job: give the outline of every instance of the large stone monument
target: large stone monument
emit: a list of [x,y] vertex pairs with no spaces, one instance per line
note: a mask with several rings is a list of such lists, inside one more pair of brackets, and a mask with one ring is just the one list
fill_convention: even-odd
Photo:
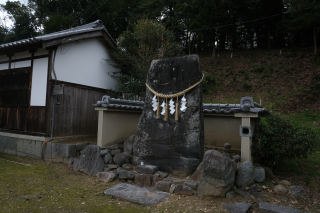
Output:
[[194,172],[201,161],[204,153],[204,129],[203,118],[202,85],[203,75],[200,68],[199,59],[197,55],[190,55],[188,56],[152,61],[148,74],[145,104],[138,126],[133,145],[133,162],[136,166],[141,163],[159,166],[160,170],[177,174],[184,175],[190,174]]

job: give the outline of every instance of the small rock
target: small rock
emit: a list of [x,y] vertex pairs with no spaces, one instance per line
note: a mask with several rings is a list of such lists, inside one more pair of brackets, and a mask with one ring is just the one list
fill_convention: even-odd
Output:
[[115,150],[120,148],[120,146],[118,145],[114,145],[109,147],[107,147],[111,150]]
[[193,191],[190,187],[181,185],[182,184],[180,184],[176,186],[174,190],[174,193],[177,195],[184,195],[189,196],[193,195]]
[[248,186],[254,183],[255,173],[254,174],[253,164],[249,161],[245,161],[241,164],[240,168],[238,172],[238,176],[236,182],[237,186],[241,187],[242,186]]
[[283,180],[278,183],[281,184],[285,186],[291,186],[292,185],[291,182],[290,182],[286,180]]
[[157,182],[161,180],[160,178],[154,175],[150,174],[136,174],[135,177],[135,183],[142,187],[154,187]]
[[235,197],[236,197],[236,193],[233,191],[229,191],[226,195],[227,198],[231,199]]
[[198,187],[198,183],[196,182],[190,181],[186,181],[183,183],[187,186],[188,186],[194,190],[196,190]]
[[105,163],[107,164],[111,164],[112,162],[112,157],[110,153],[106,153],[103,158]]
[[285,186],[284,186],[280,184],[278,186],[277,184],[274,188],[274,192],[280,195],[285,194],[288,192],[288,191]]
[[114,164],[108,164],[108,168],[111,170],[119,168],[118,167],[118,165]]
[[252,196],[248,193],[244,191],[237,189],[234,190],[234,191],[239,194],[249,199],[252,199]]
[[104,172],[110,172],[111,170],[107,167],[105,167],[104,170]]
[[300,211],[296,209],[287,207],[280,206],[272,204],[261,202],[259,202],[259,209],[273,212],[280,213],[300,213]]
[[262,187],[263,189],[267,189],[267,188],[264,184]]
[[131,171],[133,167],[133,165],[129,164],[123,164],[122,167],[125,171],[126,170]]
[[305,191],[302,187],[296,186],[291,186],[289,187],[289,191],[292,197],[293,196],[305,196],[306,194],[306,189]]
[[152,174],[158,171],[159,169],[159,167],[158,166],[148,165],[139,165],[135,167],[134,170],[135,172],[143,174]]
[[172,182],[178,180],[179,180],[179,179],[172,177],[168,177],[163,179],[164,181],[168,181]]
[[134,182],[131,180],[127,180],[127,183],[131,183],[130,184]]
[[169,192],[170,190],[171,182],[167,181],[158,181],[155,185],[155,189],[159,191]]
[[173,194],[176,186],[174,185],[176,184],[171,184],[169,191],[172,195]]
[[124,143],[124,152],[127,152],[128,154],[132,154],[133,148],[133,143],[135,136],[136,135],[133,135],[131,136],[127,139],[126,140]]
[[73,165],[74,161],[74,158],[69,158],[68,163],[68,165]]
[[108,172],[101,172],[97,174],[97,177],[101,180],[105,182],[111,182],[117,179],[117,177],[114,173]]
[[235,161],[236,163],[241,162],[241,157],[238,155],[237,155],[233,156],[234,163]]
[[117,169],[117,170],[119,174],[119,179],[122,180],[126,180],[130,179],[128,180],[133,180],[135,179],[135,175],[137,174],[134,173],[129,171],[119,170],[120,168]]
[[261,192],[262,189],[263,188],[258,185],[254,184],[252,186],[251,184],[249,191],[250,193],[257,192]]
[[87,142],[83,143],[80,143],[76,144],[76,150],[79,151],[83,150],[85,147],[89,145],[89,143]]
[[255,177],[254,181],[257,182],[261,183],[262,182],[264,181],[265,177],[265,172],[264,168],[260,167],[256,167],[258,168],[255,168]]
[[178,180],[173,180],[172,183],[175,184],[182,184],[186,181],[184,180],[176,179]]
[[273,173],[271,169],[267,167],[263,168],[265,169],[265,177],[272,179],[274,179],[274,177]]
[[111,155],[114,156],[117,154],[121,153],[121,150],[119,149],[113,149],[115,150],[111,150]]
[[229,149],[231,149],[231,144],[227,143],[225,143],[224,146],[224,148]]
[[121,171],[122,171],[124,170],[120,167],[112,171],[117,175],[119,175]]
[[120,153],[116,154],[113,158],[113,160],[118,166],[122,166],[124,164],[129,162],[129,158],[130,158],[129,154],[125,152]]
[[103,156],[107,154],[108,153],[109,153],[108,149],[105,149],[100,151],[100,155]]
[[255,198],[263,198],[267,196],[259,192],[254,192],[253,195]]
[[243,186],[242,185],[241,190],[246,191],[247,191],[251,188],[247,186]]
[[167,174],[169,173],[158,171],[154,174],[157,176],[161,178],[165,178],[169,175]]
[[231,204],[225,204],[223,205],[223,209],[233,213],[246,213],[252,205],[253,204],[249,204],[245,202],[239,202],[241,203]]

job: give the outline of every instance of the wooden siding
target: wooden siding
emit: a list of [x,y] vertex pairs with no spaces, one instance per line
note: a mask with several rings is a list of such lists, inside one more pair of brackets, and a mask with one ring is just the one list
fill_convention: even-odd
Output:
[[32,133],[41,134],[45,134],[46,130],[45,121],[45,107],[40,107],[18,108],[7,108],[1,107],[0,110],[0,128],[2,129],[15,130]]
[[[79,85],[74,85],[66,83],[64,86],[64,91],[63,95],[56,95],[56,101],[54,115],[54,125],[53,136],[56,137],[72,136],[81,135],[96,135],[98,126],[98,112],[94,110],[93,104],[102,99],[103,95],[106,95],[107,90],[99,90],[84,88]],[[54,80],[51,84],[54,85]]]

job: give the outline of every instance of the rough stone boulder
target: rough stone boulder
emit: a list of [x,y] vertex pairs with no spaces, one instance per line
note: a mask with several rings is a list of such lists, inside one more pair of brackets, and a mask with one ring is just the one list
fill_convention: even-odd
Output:
[[239,169],[238,174],[237,180],[236,182],[237,186],[241,187],[244,186],[249,186],[253,184],[254,183],[255,175],[255,171],[253,167],[253,164],[249,161],[244,161],[241,165]]
[[[180,109],[183,96],[179,96],[178,101],[179,105],[178,116],[178,121],[175,120],[175,113],[171,114],[169,109],[168,118],[165,122],[163,114],[157,119],[157,112],[153,111],[152,102],[154,95],[147,87],[146,94],[145,105],[138,125],[136,134],[133,145],[133,164],[138,166],[142,160],[146,164],[159,166],[160,171],[170,172],[180,175],[188,175],[193,173],[202,159],[204,147],[204,131],[202,93],[202,83],[201,83],[185,94],[187,111],[183,112]],[[203,76],[200,67],[199,59],[197,55],[189,55],[182,57],[170,58],[162,60],[156,60],[152,61],[148,74],[147,83],[152,89],[158,93],[165,94],[175,94],[187,89],[201,80]],[[159,97],[160,105],[167,100]],[[178,98],[173,98],[174,106]],[[168,104],[171,99],[167,99]]]
[[113,174],[115,173],[109,172],[101,172],[97,174],[97,177],[101,180],[105,182],[111,182],[117,179],[117,175]]
[[136,174],[132,172],[123,170],[119,170],[121,169],[119,168],[118,167],[117,172],[119,175],[119,179],[122,180],[134,180],[135,178],[135,176]]
[[104,161],[101,155],[100,154],[100,147],[96,145],[88,145],[83,149],[79,159],[74,161],[74,169],[75,171],[79,171],[79,170],[87,174],[92,175],[97,175],[97,173],[105,171],[104,170]]
[[136,136],[133,135],[131,136],[127,139],[126,140],[124,143],[124,152],[127,152],[128,154],[132,154],[133,146],[134,137]]
[[167,181],[158,181],[155,185],[155,189],[159,191],[169,192],[171,184],[171,182]]
[[255,177],[254,181],[259,182],[263,182],[265,178],[265,172],[264,168],[260,167],[256,167],[254,173],[255,171]]
[[129,162],[129,158],[130,158],[129,154],[125,152],[120,153],[116,154],[113,158],[113,160],[118,166],[122,166],[122,165],[127,163]]
[[183,184],[179,184],[175,187],[174,192],[177,195],[184,195],[189,196],[193,195],[193,191],[190,187],[186,186],[181,185]]
[[215,150],[208,150],[205,154],[202,162],[201,169],[201,178],[198,187],[198,194],[201,196],[225,197],[226,193],[234,186],[236,166],[234,162],[229,158],[223,154]]

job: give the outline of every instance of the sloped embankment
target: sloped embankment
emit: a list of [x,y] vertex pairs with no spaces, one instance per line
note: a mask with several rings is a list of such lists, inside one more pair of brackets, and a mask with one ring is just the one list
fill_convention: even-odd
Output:
[[311,49],[289,50],[283,50],[273,50],[254,50],[232,51],[227,51],[220,53],[216,53],[216,57],[213,64],[210,53],[200,53],[200,58],[202,70],[207,76],[206,84],[207,90],[204,96],[204,102],[225,103],[239,103],[241,97],[246,96],[252,96],[257,103],[262,99],[262,105],[269,109],[276,109],[288,113],[298,112],[304,110],[320,111],[320,102],[318,97],[320,96],[320,61],[314,59]]

